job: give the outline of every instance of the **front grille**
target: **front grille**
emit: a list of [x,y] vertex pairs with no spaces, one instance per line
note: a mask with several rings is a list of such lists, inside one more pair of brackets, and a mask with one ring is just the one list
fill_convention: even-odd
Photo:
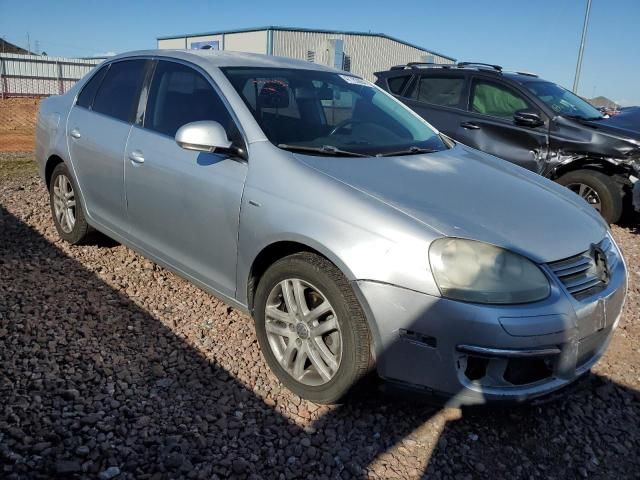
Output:
[[[613,268],[617,262],[617,254],[611,241],[606,237],[603,241],[598,244],[596,248],[562,260],[547,264],[553,272],[571,294],[578,299],[583,298],[603,289],[608,284],[608,274]],[[598,255],[598,250],[604,254],[604,259],[597,261]]]

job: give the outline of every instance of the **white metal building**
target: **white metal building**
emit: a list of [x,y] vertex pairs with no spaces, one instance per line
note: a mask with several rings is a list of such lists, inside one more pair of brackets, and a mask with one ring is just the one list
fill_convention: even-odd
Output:
[[442,64],[456,63],[454,58],[423,48],[381,33],[306,29],[286,27],[269,26],[262,27],[163,37],[157,38],[159,49],[192,49],[207,48],[222,50],[256,53],[296,58],[331,66],[357,74],[374,81],[373,72],[385,70],[395,65],[411,62],[430,62]]

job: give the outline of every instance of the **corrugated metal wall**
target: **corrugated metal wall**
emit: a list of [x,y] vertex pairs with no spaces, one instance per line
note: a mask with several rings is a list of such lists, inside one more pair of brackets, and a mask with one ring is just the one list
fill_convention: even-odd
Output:
[[385,70],[395,65],[404,64],[414,61],[426,61],[426,56],[434,56],[429,61],[442,64],[449,64],[453,61],[424,50],[418,49],[384,37],[359,35],[290,31],[273,31],[273,54],[277,55],[306,60],[309,51],[315,52],[315,63],[329,64],[330,60],[329,48],[329,40],[340,39],[344,41],[344,54],[350,58],[351,71],[371,81],[375,80],[373,72]]
[[94,59],[88,60],[60,57],[12,54],[0,54],[0,96],[43,96],[64,93],[95,66],[103,61],[102,59]]
[[220,50],[267,54],[267,30],[258,30],[257,31],[195,36],[173,38],[171,39],[159,39],[157,44],[159,49],[170,49],[177,48],[181,49],[185,48],[191,48],[192,42],[213,41],[218,41]]
[[224,50],[250,53],[267,54],[267,30],[258,31],[224,34]]

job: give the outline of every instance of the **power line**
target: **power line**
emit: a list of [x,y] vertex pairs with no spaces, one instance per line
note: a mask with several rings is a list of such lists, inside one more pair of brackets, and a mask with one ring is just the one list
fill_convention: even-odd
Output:
[[587,4],[580,45],[574,80],[573,88],[573,92],[577,95],[582,63],[586,39],[591,7],[592,0],[587,0]]

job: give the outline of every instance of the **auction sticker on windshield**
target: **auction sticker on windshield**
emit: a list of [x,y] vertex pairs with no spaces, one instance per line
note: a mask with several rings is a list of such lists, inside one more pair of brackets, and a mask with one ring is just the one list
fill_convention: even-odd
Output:
[[339,74],[340,77],[348,83],[357,85],[370,86],[372,85],[367,81],[361,78],[353,76]]

